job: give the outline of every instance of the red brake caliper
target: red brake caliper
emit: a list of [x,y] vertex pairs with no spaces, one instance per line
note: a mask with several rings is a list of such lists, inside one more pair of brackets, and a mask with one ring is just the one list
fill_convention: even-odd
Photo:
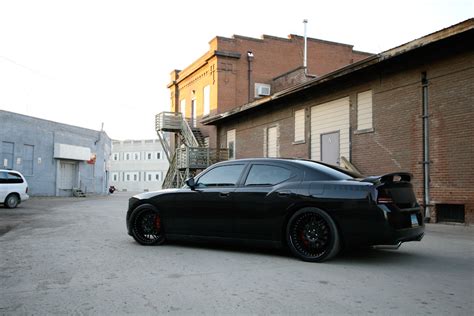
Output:
[[160,216],[156,215],[155,218],[155,228],[156,228],[158,232],[160,232],[161,226],[161,220]]
[[302,241],[306,247],[308,246],[309,242],[305,237],[304,231],[301,231],[300,236],[300,237]]

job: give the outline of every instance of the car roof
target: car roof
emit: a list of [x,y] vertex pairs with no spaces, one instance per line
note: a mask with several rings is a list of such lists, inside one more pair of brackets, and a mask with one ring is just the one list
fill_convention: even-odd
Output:
[[[284,163],[292,165],[296,167],[307,169],[325,169],[329,168],[339,172],[343,173],[352,177],[361,177],[357,174],[348,170],[342,169],[341,167],[335,166],[321,162],[308,159],[298,158],[241,158],[243,159],[238,159],[222,161],[214,165],[223,165],[242,162],[246,163],[259,162],[269,162]],[[311,162],[315,165],[310,166]]]
[[15,170],[9,169],[0,169],[0,172],[10,172],[15,173],[21,175],[22,175],[21,172]]

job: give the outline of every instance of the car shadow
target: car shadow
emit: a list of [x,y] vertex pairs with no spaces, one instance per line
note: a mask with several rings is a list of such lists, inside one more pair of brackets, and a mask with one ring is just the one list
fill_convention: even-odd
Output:
[[289,250],[285,248],[274,248],[243,244],[235,243],[224,242],[214,241],[198,241],[192,240],[188,241],[175,240],[171,241],[168,241],[160,247],[173,246],[173,247],[186,248],[200,249],[218,251],[225,251],[246,254],[257,254],[267,256],[272,256],[284,258],[291,258],[291,254]]
[[[419,264],[429,264],[433,261],[433,257],[424,253],[417,253],[409,251],[388,249],[376,249],[369,247],[364,248],[344,249],[335,257],[325,262],[325,264],[344,265],[353,265],[374,266],[378,265],[395,266],[401,266],[414,263]],[[227,243],[216,241],[180,241],[168,241],[160,247],[165,247],[170,246],[184,249],[188,248],[209,250],[216,251],[227,251],[236,253],[258,255],[283,259],[293,259],[297,262],[304,263],[304,261],[298,260],[291,252],[288,248],[272,248],[252,245]]]

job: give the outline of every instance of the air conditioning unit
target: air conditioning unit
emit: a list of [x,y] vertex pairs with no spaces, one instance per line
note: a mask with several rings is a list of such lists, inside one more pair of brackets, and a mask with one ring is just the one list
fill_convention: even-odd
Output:
[[257,83],[255,85],[255,97],[269,96],[271,93],[271,86],[267,84]]

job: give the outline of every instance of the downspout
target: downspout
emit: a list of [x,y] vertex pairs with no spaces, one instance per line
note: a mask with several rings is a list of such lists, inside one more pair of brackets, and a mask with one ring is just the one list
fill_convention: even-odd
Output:
[[307,26],[308,20],[306,19],[303,20],[304,28],[304,57],[303,61],[304,73],[306,76],[308,72],[307,69]]
[[248,69],[248,102],[249,104],[252,100],[252,64],[254,57],[254,55],[252,51],[248,51],[247,53]]
[[429,139],[429,117],[428,94],[428,81],[426,72],[422,72],[422,77],[421,81],[422,85],[422,108],[423,130],[423,190],[424,194],[423,198],[423,202],[425,210],[425,222],[429,223],[431,219],[430,215],[430,172]]

